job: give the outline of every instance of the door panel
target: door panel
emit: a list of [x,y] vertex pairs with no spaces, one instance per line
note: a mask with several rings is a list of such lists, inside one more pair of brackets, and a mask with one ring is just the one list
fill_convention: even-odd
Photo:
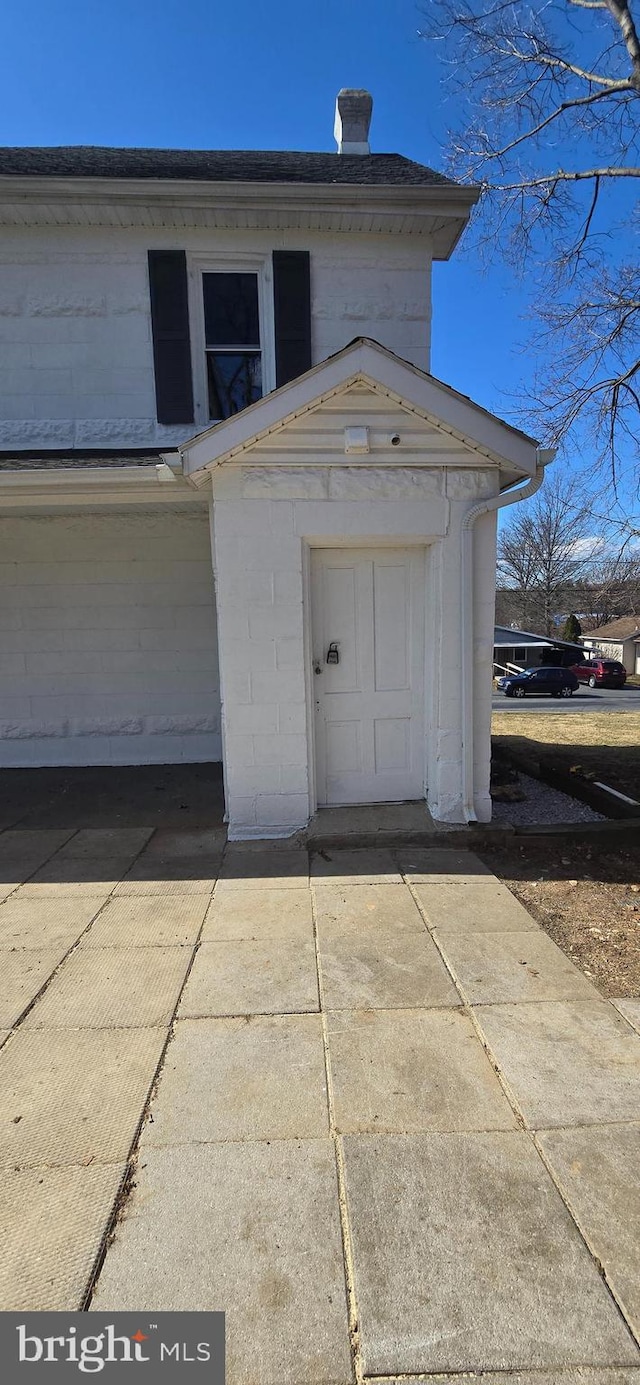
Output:
[[[425,550],[417,547],[402,549],[313,550],[311,557],[312,626],[314,677],[318,803],[325,804],[399,801],[424,797],[424,682]],[[337,644],[340,662],[328,664],[326,659],[330,644]]]

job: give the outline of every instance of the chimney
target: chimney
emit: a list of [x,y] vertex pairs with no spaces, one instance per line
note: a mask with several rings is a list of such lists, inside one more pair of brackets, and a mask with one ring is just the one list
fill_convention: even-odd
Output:
[[369,132],[373,103],[371,94],[367,90],[342,88],[337,95],[334,131],[339,155],[370,155]]

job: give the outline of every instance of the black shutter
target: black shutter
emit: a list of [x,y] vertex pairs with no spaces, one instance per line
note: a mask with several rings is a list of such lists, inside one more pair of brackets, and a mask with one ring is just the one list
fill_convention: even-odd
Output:
[[194,419],[193,394],[189,326],[186,253],[180,250],[149,250],[148,255],[157,414],[158,422],[165,424],[193,423]]
[[311,311],[310,288],[310,254],[304,251],[273,251],[273,260],[275,337],[276,359],[276,386],[282,386],[311,368]]

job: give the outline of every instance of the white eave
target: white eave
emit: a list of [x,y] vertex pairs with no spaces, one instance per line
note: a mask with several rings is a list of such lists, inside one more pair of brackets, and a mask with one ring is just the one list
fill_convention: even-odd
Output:
[[0,508],[64,507],[78,505],[145,503],[194,503],[193,488],[183,480],[177,454],[173,453],[154,464],[131,466],[84,466],[80,464],[39,467],[33,466],[0,470]]
[[400,185],[217,182],[190,180],[76,178],[6,175],[0,177],[0,224],[17,226],[36,225],[104,226],[184,229],[188,228],[265,230],[332,230],[430,236],[435,259],[447,259],[455,247],[478,197],[478,189],[443,183],[422,186]]
[[[504,485],[535,474],[538,449],[535,441],[434,377],[425,373],[369,339],[361,338],[290,383],[274,391],[243,411],[199,434],[179,447],[185,476],[198,486],[206,480],[206,472],[221,464],[238,459],[253,445],[353,386],[365,385],[379,394],[384,394],[404,409],[413,413],[441,432],[448,434],[504,472]],[[401,463],[402,454],[392,460]]]

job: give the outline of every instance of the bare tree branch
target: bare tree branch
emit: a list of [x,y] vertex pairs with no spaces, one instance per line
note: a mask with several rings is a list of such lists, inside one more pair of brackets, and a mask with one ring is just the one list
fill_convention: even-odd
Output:
[[461,121],[450,137],[449,171],[454,177],[480,185],[481,197],[475,218],[476,244],[487,254],[504,256],[538,293],[532,308],[538,325],[530,348],[531,384],[519,410],[521,419],[555,445],[578,426],[588,441],[591,458],[606,462],[615,488],[630,454],[635,460],[637,483],[640,491],[640,275],[636,245],[640,221],[635,190],[640,173],[640,43],[632,9],[640,0],[424,0],[428,24],[424,35],[439,39],[448,88]]

